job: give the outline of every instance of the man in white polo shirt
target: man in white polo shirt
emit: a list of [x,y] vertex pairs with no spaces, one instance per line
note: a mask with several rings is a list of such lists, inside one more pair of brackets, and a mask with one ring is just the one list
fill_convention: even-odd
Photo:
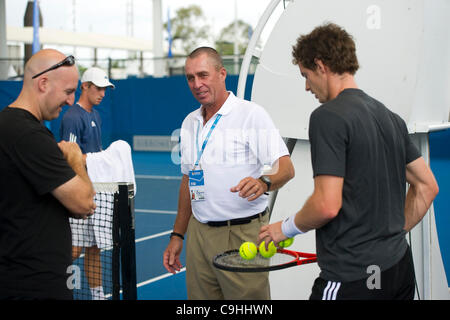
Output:
[[[270,291],[267,273],[234,273],[219,270],[213,267],[212,260],[215,255],[224,251],[238,248],[245,241],[257,242],[260,227],[269,222],[269,215],[267,211],[268,193],[281,187],[294,176],[294,169],[287,148],[267,112],[259,105],[236,97],[232,92],[226,90],[225,82],[226,72],[219,54],[213,48],[202,47],[193,51],[186,60],[185,68],[188,84],[193,95],[202,106],[185,117],[181,130],[181,169],[183,174],[179,195],[178,212],[169,244],[163,255],[164,265],[168,271],[174,273],[181,269],[180,257],[185,233],[187,233],[186,248],[186,280],[189,299],[270,299]],[[265,165],[272,167],[270,172],[263,175],[263,169]]]

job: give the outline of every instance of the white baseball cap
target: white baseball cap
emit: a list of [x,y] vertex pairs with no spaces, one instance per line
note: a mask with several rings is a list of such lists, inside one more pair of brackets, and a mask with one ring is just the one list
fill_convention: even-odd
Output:
[[98,87],[110,87],[113,89],[116,87],[110,82],[106,72],[99,68],[95,67],[91,67],[84,72],[81,79],[81,83],[87,82],[91,82]]

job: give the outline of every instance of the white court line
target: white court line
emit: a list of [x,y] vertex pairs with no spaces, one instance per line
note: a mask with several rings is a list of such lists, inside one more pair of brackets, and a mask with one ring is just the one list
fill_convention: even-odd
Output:
[[153,239],[159,237],[164,236],[171,233],[172,231],[173,230],[169,230],[167,231],[166,231],[159,233],[137,239],[134,241],[137,243],[147,240]]
[[[166,231],[148,236],[137,239],[135,239],[135,243],[137,243],[148,240],[164,236],[171,233],[172,232],[172,228],[171,230]],[[111,247],[109,247],[101,249],[101,253],[102,252],[114,249],[113,248],[112,245]],[[77,258],[83,258],[85,255],[85,253],[81,253],[79,257]]]
[[[181,177],[171,176],[167,176],[145,175],[136,175],[135,178],[148,179],[156,179],[177,180],[181,180]],[[138,288],[174,275],[171,273],[167,273],[137,284]],[[171,233],[173,229],[166,231],[137,239],[134,241],[137,243],[167,235]],[[135,212],[146,213],[172,214],[177,214],[177,211],[161,210],[135,209]],[[185,272],[186,268],[184,267],[177,273]]]
[[[139,287],[155,282],[163,279],[175,275],[171,273],[167,273],[159,276],[137,284],[137,287]],[[186,271],[186,267],[184,267],[178,272],[176,273],[178,274]]]
[[[167,273],[159,276],[137,284],[137,287],[139,287],[158,281],[171,276],[174,275],[171,273]],[[143,241],[148,240],[166,235],[171,233],[172,231],[173,230],[169,230],[167,231],[145,237],[137,239],[136,238],[136,243]],[[187,269],[184,267],[177,273],[183,272]]]
[[[140,238],[135,240],[135,243],[137,243],[156,238],[170,234],[172,231],[172,229],[166,231],[155,234],[145,237]],[[171,273],[167,273],[137,284],[137,287],[139,287],[158,281],[171,276],[174,275]],[[183,272],[187,269],[184,267],[177,273]],[[104,296],[108,299],[113,295],[111,294]],[[100,250],[102,251],[109,250],[113,248],[111,247],[109,248]],[[84,257],[84,253],[82,253],[79,258]],[[122,293],[122,290],[120,290],[120,293]]]
[[180,180],[183,178],[180,176],[173,176],[155,175],[135,175],[135,178],[142,179],[156,179],[173,180]]
[[142,209],[136,209],[133,211],[141,213],[149,213],[166,214],[177,214],[177,211],[165,210],[160,210]]
[[[167,273],[137,284],[137,287],[139,287],[158,281],[173,275],[172,273]],[[171,233],[172,231],[173,230],[170,230],[156,234],[151,235],[147,237],[140,238],[135,240],[136,243],[148,240],[166,235]],[[113,294],[109,294],[104,296],[107,298],[108,300],[112,295]],[[177,273],[183,272],[187,269],[184,267]],[[122,293],[122,290],[120,290],[120,293]]]

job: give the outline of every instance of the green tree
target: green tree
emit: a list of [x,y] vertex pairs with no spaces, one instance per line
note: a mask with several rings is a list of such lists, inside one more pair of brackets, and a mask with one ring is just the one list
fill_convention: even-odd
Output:
[[[184,8],[180,8],[176,10],[175,17],[171,19],[171,28],[173,48],[181,50],[186,54],[189,54],[192,50],[196,48],[201,41],[209,39],[209,33],[210,27],[206,22],[202,9],[197,5],[191,5]],[[167,21],[163,26],[167,30]]]
[[238,42],[238,54],[244,54],[250,40],[250,33],[252,29],[250,24],[239,19],[237,22],[237,33],[235,32],[235,28],[234,21],[227,26],[222,29],[218,38],[215,43],[217,51],[222,55],[234,55],[234,43],[236,39]]

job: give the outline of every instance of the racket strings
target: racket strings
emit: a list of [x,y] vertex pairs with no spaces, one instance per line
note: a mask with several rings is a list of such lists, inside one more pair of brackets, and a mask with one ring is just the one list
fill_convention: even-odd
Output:
[[237,268],[263,268],[267,267],[280,265],[291,262],[296,258],[292,256],[280,253],[277,253],[270,258],[265,258],[258,254],[256,256],[254,259],[248,260],[243,259],[237,251],[233,251],[217,256],[214,263],[230,268],[236,267]]

